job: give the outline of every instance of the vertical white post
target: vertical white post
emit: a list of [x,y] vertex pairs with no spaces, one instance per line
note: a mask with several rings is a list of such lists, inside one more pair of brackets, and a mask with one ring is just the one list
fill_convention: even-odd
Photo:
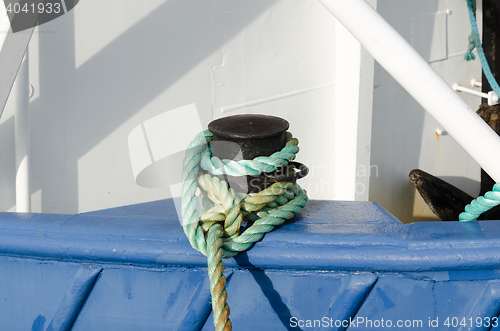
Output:
[[29,181],[30,175],[29,157],[30,153],[30,136],[29,113],[29,56],[27,48],[10,95],[14,102],[15,112],[15,143],[16,165],[16,208],[17,212],[31,212],[31,198]]
[[335,60],[335,77],[336,81],[335,90],[336,95],[335,100],[335,115],[334,126],[332,132],[334,145],[333,149],[334,157],[334,162],[333,167],[335,176],[334,193],[333,199],[351,201],[355,200],[357,148],[359,102],[360,74],[360,63],[361,45],[343,26],[337,23],[335,27],[335,43],[336,49],[341,51],[336,51]]
[[383,67],[412,95],[419,104],[431,114],[496,182],[500,182],[500,137],[484,122],[404,39],[364,0],[319,0],[337,19],[372,55],[379,63]]

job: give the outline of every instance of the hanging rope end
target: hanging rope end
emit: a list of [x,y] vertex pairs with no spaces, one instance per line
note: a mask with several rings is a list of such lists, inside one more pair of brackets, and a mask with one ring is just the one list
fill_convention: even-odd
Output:
[[476,57],[475,56],[472,52],[473,51],[469,50],[464,54],[464,60],[469,61],[475,60]]

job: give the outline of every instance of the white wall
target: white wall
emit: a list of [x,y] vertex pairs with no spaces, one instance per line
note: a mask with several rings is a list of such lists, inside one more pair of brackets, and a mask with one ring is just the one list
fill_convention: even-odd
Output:
[[[373,116],[371,162],[379,171],[370,178],[370,200],[377,201],[402,221],[425,220],[436,219],[409,180],[408,175],[412,169],[419,168],[443,179],[474,196],[479,193],[479,184],[480,168],[456,142],[450,135],[436,135],[436,129],[442,129],[436,121],[419,106],[383,68],[376,64],[373,103]],[[378,0],[378,12],[413,46],[451,86],[454,82],[469,88],[471,79],[481,80],[481,72],[479,60],[469,62],[463,61],[463,55],[467,49],[470,27],[465,0],[425,0],[418,1]],[[462,98],[474,109],[478,108],[480,101],[479,97],[461,93]],[[478,26],[482,27],[481,4],[478,0]]]
[[[36,212],[59,213],[75,213],[171,197],[169,190],[145,188],[136,184],[129,159],[128,136],[133,129],[150,118],[181,106],[195,103],[202,126],[219,117],[243,113],[264,113],[286,118],[294,135],[299,138],[301,151],[296,159],[310,166],[311,172],[301,183],[312,199],[375,200],[404,221],[433,217],[408,180],[409,170],[419,168],[444,178],[472,194],[478,190],[479,168],[448,134],[436,138],[437,123],[383,70],[317,0],[104,0],[83,0],[69,13],[36,29],[30,47],[30,77],[35,93],[31,100],[32,210]],[[379,0],[370,2],[432,65],[451,85],[455,82],[465,85],[473,78],[480,78],[479,62],[466,63],[462,60],[470,30],[464,0]],[[15,211],[14,119],[12,105],[8,104],[0,122],[0,211]],[[479,98],[463,95],[466,102],[475,107],[479,104]],[[175,123],[184,127],[191,123]]]
[[[57,213],[75,213],[165,198],[170,196],[168,189],[155,189],[140,187],[135,183],[130,163],[127,137],[134,128],[150,118],[169,110],[192,103],[196,104],[201,122],[204,127],[214,118],[241,113],[262,113],[284,117],[290,122],[290,130],[300,141],[301,151],[297,159],[310,166],[311,174],[301,182],[313,198],[355,198],[350,184],[355,182],[355,172],[349,167],[340,168],[343,159],[334,156],[333,149],[347,138],[332,130],[346,127],[338,109],[351,114],[347,140],[355,138],[349,146],[355,148],[360,76],[360,64],[350,56],[361,58],[361,47],[339,28],[327,10],[316,0],[238,0],[168,0],[83,0],[69,13],[36,29],[30,47],[30,78],[36,92],[30,102],[31,122],[32,210],[36,212]],[[15,211],[14,158],[14,123],[12,105],[7,105],[0,123],[0,211]],[[346,59],[339,63],[335,55],[338,46]],[[349,44],[336,42],[338,37]],[[366,107],[371,111],[371,101]]]

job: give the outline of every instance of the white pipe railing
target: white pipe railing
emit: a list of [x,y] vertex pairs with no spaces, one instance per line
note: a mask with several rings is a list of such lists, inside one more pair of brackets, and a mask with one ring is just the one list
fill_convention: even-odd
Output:
[[10,24],[6,9],[4,5],[4,3],[0,3],[0,51],[1,51],[8,34],[10,28]]
[[28,48],[26,52],[17,75],[16,80],[10,94],[10,98],[13,98],[15,111],[15,143],[16,165],[16,212],[31,212],[30,177],[30,168],[29,164],[30,158],[30,137],[29,104],[29,59]]
[[[0,118],[2,114],[8,98],[25,52],[32,35],[34,28],[31,28],[15,33],[11,29],[5,6],[3,1],[0,1]],[[40,13],[36,12],[37,16]]]
[[464,92],[478,96],[484,98],[488,99],[488,94],[468,88],[461,86],[455,83],[452,87],[454,89],[452,90]]
[[319,0],[355,38],[366,48],[382,67],[390,74],[414,97],[416,101],[434,117],[444,128],[496,182],[500,182],[500,138],[457,94],[406,41],[395,29],[391,26],[364,0]]
[[495,105],[499,103],[499,99],[495,92],[491,91],[487,93],[485,93],[468,88],[459,85],[455,83],[452,87],[455,91],[465,92],[471,94],[487,99],[488,105],[491,106]]

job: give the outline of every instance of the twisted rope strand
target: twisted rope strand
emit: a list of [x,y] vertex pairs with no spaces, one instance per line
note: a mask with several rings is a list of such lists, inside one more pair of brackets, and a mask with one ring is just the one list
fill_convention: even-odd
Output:
[[[208,144],[213,136],[208,130],[197,135],[188,147],[183,165],[182,186],[182,225],[191,245],[207,257],[215,331],[230,331],[232,326],[229,316],[229,307],[227,303],[226,280],[223,274],[224,265],[221,258],[233,257],[241,251],[247,250],[267,233],[291,218],[303,208],[307,201],[306,192],[297,184],[286,182],[278,182],[256,194],[249,194],[244,197],[239,196],[229,187],[228,183],[208,174],[199,175],[199,166],[215,175],[246,176],[275,171],[279,167],[287,165],[289,161],[294,159],[299,150],[297,141],[290,133],[286,133],[287,143],[284,148],[268,157],[258,157],[252,160],[242,160],[237,162],[232,160],[222,160],[212,156]],[[203,213],[200,217],[197,210],[198,200],[196,196],[197,182],[202,190],[199,199]],[[243,219],[254,223],[240,234]]]
[[[469,43],[468,50],[464,56],[464,59],[468,61],[476,59],[472,51],[476,47],[484,74],[490,86],[496,94],[498,96],[500,96],[500,87],[493,74],[490,68],[483,49],[479,35],[475,13],[476,11],[476,0],[467,0],[468,9],[472,32],[469,38]],[[459,221],[476,221],[479,216],[483,213],[500,204],[500,184],[496,183],[491,191],[487,192],[484,197],[480,196],[465,207],[465,211],[459,215]]]
[[238,252],[246,250],[251,247],[254,243],[258,241],[268,232],[272,231],[277,226],[283,224],[286,220],[291,218],[301,210],[305,205],[308,199],[305,191],[303,189],[295,198],[284,205],[277,208],[271,211],[264,217],[255,220],[252,226],[248,228],[239,236],[229,241],[224,241],[223,247],[224,253],[224,257],[234,257]]
[[222,261],[222,252],[221,248],[222,244],[222,238],[223,232],[222,227],[219,223],[215,223],[210,229],[208,233],[208,245],[209,247],[207,259],[208,263],[208,270],[210,281],[210,288],[212,299],[212,305],[214,313],[213,319],[216,331],[229,331],[232,329],[232,325],[229,316],[230,309],[227,303],[226,280],[223,274],[224,265]]
[[459,221],[476,221],[479,216],[483,213],[500,204],[500,183],[496,183],[493,187],[492,191],[486,192],[484,196],[485,197],[481,196],[475,199],[469,204],[465,207],[465,211],[459,215]]
[[263,172],[273,172],[279,167],[286,166],[288,162],[294,159],[299,150],[298,146],[298,140],[292,136],[288,131],[287,133],[287,142],[284,148],[280,151],[275,153],[270,156],[265,156],[257,157],[252,160],[242,160],[238,161],[230,160],[221,160],[217,157],[211,156],[208,150],[207,150],[202,153],[200,165],[205,170],[215,175],[245,176],[249,175],[253,176],[258,175]]
[[219,203],[219,205],[215,206],[206,212],[201,216],[201,221],[203,222],[224,221],[224,227],[225,237],[229,237],[233,236],[239,232],[243,218],[240,212],[240,202],[235,195],[234,190],[229,188],[227,182],[221,181],[216,177],[212,177],[207,174],[206,175],[200,176],[198,182],[203,189],[208,193],[208,197],[215,203]]
[[475,13],[476,9],[476,4],[475,0],[467,0],[467,4],[469,13],[469,17],[472,31],[469,37],[469,45],[468,50],[464,56],[464,59],[468,61],[476,59],[472,51],[475,47],[477,50],[481,65],[483,69],[483,72],[490,86],[497,95],[500,96],[500,87],[495,78],[490,68],[483,49],[479,35]]

